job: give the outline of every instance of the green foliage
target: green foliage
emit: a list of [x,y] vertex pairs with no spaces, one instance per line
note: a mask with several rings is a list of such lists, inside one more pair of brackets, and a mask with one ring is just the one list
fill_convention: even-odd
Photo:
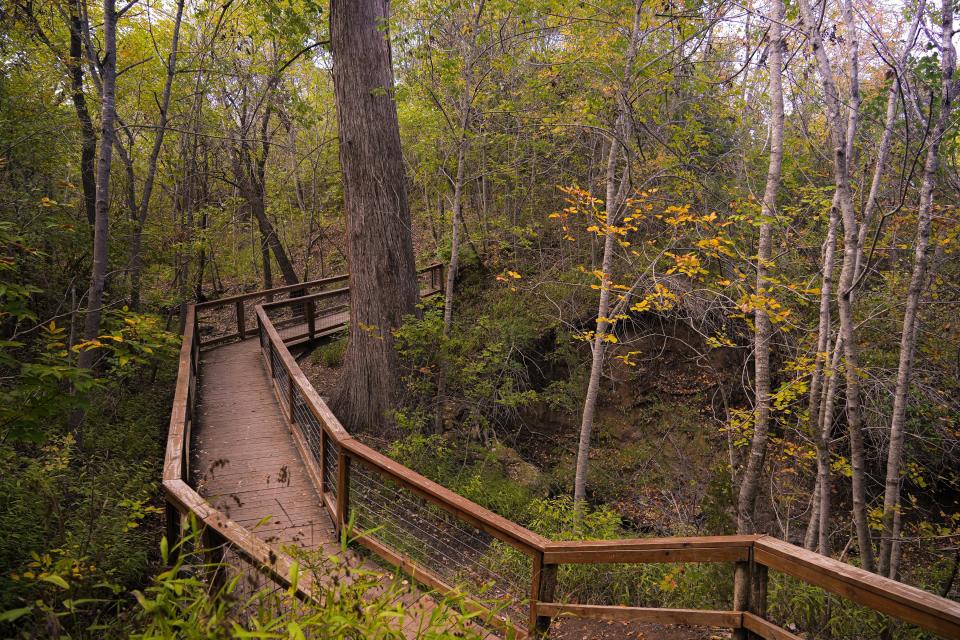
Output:
[[401,414],[399,422],[408,426],[415,425],[416,430],[392,443],[388,451],[388,455],[432,480],[473,501],[511,520],[522,523],[529,522],[536,496],[542,491],[542,487],[525,485],[510,478],[505,471],[497,449],[490,450],[460,442],[455,444],[444,435],[422,435],[424,421],[422,414],[412,419]]
[[789,629],[805,630],[811,638],[848,638],[852,640],[867,640],[886,636],[896,640],[932,640],[938,636],[892,619],[866,607],[860,606],[844,598],[837,597],[817,587],[778,573],[772,573],[769,581],[768,592],[768,616],[779,624]]
[[[423,403],[438,401],[444,405],[433,408],[452,415],[455,428],[466,432],[487,436],[494,427],[537,399],[537,393],[528,388],[526,367],[521,360],[522,348],[534,338],[534,326],[526,315],[507,310],[511,301],[503,300],[487,313],[480,315],[474,322],[460,323],[450,335],[444,335],[442,306],[440,298],[425,303],[422,320],[411,316],[396,332],[396,346],[405,369],[404,381],[414,400]],[[437,397],[442,386],[443,396]]]
[[[309,575],[315,584],[324,584],[320,604],[301,602],[291,595],[292,589],[280,592],[269,582],[258,588],[250,589],[249,576],[227,565],[207,563],[187,564],[184,558],[203,558],[205,550],[197,548],[195,533],[186,539],[183,548],[193,553],[181,553],[173,566],[157,575],[149,586],[133,593],[139,607],[133,617],[133,638],[202,638],[208,640],[239,638],[366,638],[378,640],[399,640],[406,637],[403,626],[413,624],[414,614],[401,597],[413,587],[399,576],[386,581],[383,572],[345,564],[340,554],[328,555],[300,551],[290,578],[295,584]],[[438,606],[420,621],[414,637],[425,640],[470,639],[481,637],[473,625],[479,615],[466,612],[463,598],[456,593],[446,597],[438,597]],[[224,579],[212,584],[208,579],[218,572]]]
[[326,342],[317,347],[311,355],[311,359],[315,362],[321,363],[328,368],[335,368],[341,366],[346,351],[347,343],[346,336],[333,339]]

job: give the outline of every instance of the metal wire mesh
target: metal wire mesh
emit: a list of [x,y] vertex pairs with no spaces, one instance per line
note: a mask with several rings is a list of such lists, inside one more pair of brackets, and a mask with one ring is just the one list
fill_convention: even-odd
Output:
[[337,481],[339,472],[339,446],[328,436],[325,440],[323,450],[323,466],[324,486],[325,490],[329,492],[336,498],[338,491]]
[[430,571],[450,586],[457,588],[476,601],[505,615],[517,626],[525,628],[527,620],[532,564],[529,557],[391,480],[373,467],[359,460],[352,460],[350,474],[350,508],[356,527],[370,537]]
[[298,385],[293,386],[293,400],[292,411],[294,426],[304,438],[315,462],[321,465],[320,453],[322,432],[322,428],[318,419],[309,408]]
[[281,359],[275,346],[271,344],[270,352],[273,375],[281,392],[281,402],[283,403],[288,396],[289,390],[289,377]]

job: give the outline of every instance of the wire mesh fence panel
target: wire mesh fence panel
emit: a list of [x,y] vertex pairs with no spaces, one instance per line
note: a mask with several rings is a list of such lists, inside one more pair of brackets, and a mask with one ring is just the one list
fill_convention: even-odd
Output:
[[323,455],[323,476],[324,488],[336,498],[338,493],[339,453],[339,447],[333,439],[328,436],[324,438]]
[[289,389],[289,376],[278,353],[276,346],[271,345],[271,361],[273,372],[273,376],[281,393],[280,400],[281,404],[285,404],[288,397]]
[[222,553],[222,565],[218,571],[222,572],[218,579],[219,584],[230,585],[229,601],[234,605],[229,617],[241,624],[252,617],[262,618],[273,618],[289,612],[290,608],[297,605],[286,593],[285,587],[279,583],[262,567],[250,561],[230,545],[224,545]]
[[335,294],[327,295],[317,298],[315,316],[318,329],[322,327],[345,323],[349,318],[349,312],[350,296],[348,291],[340,291]]
[[250,338],[257,329],[256,312],[256,306],[261,304],[265,301],[265,297],[261,296],[251,297],[242,301],[244,337]]
[[292,412],[294,425],[303,437],[314,460],[318,465],[323,464],[320,457],[321,447],[322,428],[318,419],[310,409],[306,402],[300,387],[294,384]]
[[417,273],[419,290],[422,294],[429,292],[435,291],[441,288],[442,284],[440,283],[441,273],[439,269],[428,269],[430,270],[421,271]]
[[301,336],[297,334],[306,334],[307,326],[307,316],[308,304],[311,304],[312,298],[304,300],[292,296],[289,300],[278,301],[264,308],[274,327],[283,340],[288,340]]
[[237,333],[236,304],[229,303],[227,304],[201,308],[196,309],[198,337],[203,344],[227,338]]
[[354,459],[351,464],[349,505],[355,526],[369,537],[432,573],[446,584],[459,590],[468,597],[507,618],[518,628],[525,628],[527,624],[532,565],[530,557],[414,493],[367,463]]

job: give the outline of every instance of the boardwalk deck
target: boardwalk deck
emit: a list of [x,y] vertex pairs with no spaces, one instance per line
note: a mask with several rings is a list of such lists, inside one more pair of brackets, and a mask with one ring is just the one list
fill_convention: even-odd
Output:
[[274,395],[271,382],[264,369],[257,342],[244,341],[223,346],[202,355],[202,378],[198,421],[194,443],[193,480],[200,494],[236,522],[252,530],[265,541],[299,545],[311,549],[327,546],[334,548],[337,542],[332,521],[321,505],[295,447]]
[[[216,508],[266,542],[281,545],[293,545],[327,554],[340,554],[340,549],[333,523],[318,497],[296,448],[273,392],[272,383],[266,372],[257,341],[248,340],[225,345],[203,353],[201,361],[203,373],[191,465],[192,480],[199,493]],[[433,596],[408,583],[393,602],[403,604],[410,613],[402,628],[406,638],[417,638],[437,605]],[[393,580],[393,572],[354,555],[351,560],[383,575],[383,587]]]

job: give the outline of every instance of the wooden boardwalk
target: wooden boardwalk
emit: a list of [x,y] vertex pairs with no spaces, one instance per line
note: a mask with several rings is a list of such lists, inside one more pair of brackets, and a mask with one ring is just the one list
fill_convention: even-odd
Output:
[[[340,555],[341,549],[332,520],[323,507],[298,453],[273,391],[257,340],[248,340],[224,345],[203,353],[201,357],[202,376],[192,452],[191,477],[198,492],[216,508],[269,544],[296,546],[330,555]],[[410,613],[403,625],[404,637],[415,639],[437,605],[435,597],[405,580],[392,604],[402,604]],[[386,589],[395,578],[393,571],[351,553],[351,563],[382,574],[380,589]],[[484,631],[488,638],[497,638],[495,634]]]
[[[290,578],[297,559],[291,547],[313,550],[327,557],[335,555],[339,565],[359,566],[380,574],[370,596],[395,584],[394,565],[416,580],[405,580],[392,601],[406,610],[397,620],[405,638],[423,637],[420,629],[438,606],[432,594],[457,592],[490,623],[527,637],[546,630],[561,616],[602,620],[603,628],[616,622],[693,625],[733,630],[734,638],[759,637],[768,640],[801,640],[766,615],[768,571],[773,570],[946,638],[960,639],[960,604],[765,535],[551,541],[432,482],[352,437],[339,422],[290,354],[289,346],[335,333],[348,318],[339,301],[346,289],[328,289],[347,280],[345,275],[188,306],[163,469],[168,541],[180,541],[187,517],[203,524],[206,545],[226,548],[230,568],[261,579],[250,583],[276,589],[293,589],[301,599],[316,602],[331,578],[302,574],[295,585]],[[652,563],[732,562],[749,588],[737,591],[729,609],[709,610],[570,603],[569,594],[557,593],[557,573],[562,566]],[[350,514],[363,514],[369,522],[357,520],[358,544],[373,553],[365,558],[338,545],[334,520],[344,526]],[[435,287],[444,280],[441,264],[421,270]],[[506,596],[507,609],[491,610],[501,596]],[[298,296],[272,302],[276,297],[296,292]],[[496,551],[496,556],[468,550]]]
[[332,551],[338,545],[332,521],[318,498],[296,449],[273,392],[272,384],[264,368],[258,344],[251,340],[226,345],[203,353],[200,401],[194,443],[193,480],[199,492],[216,508],[266,541],[284,544],[296,544],[313,550],[326,546]]

